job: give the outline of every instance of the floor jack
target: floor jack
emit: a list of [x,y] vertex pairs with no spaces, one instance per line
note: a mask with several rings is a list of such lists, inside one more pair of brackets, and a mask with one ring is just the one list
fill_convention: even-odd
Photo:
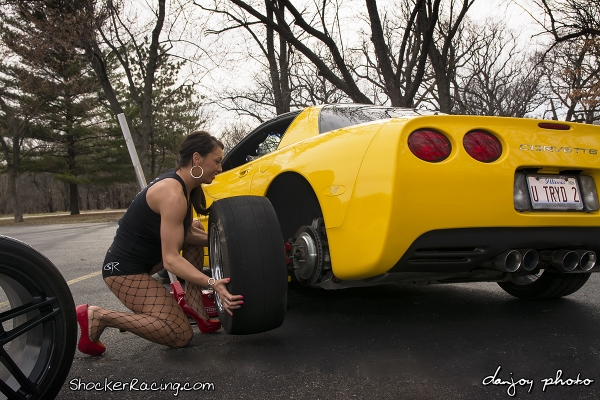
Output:
[[[186,303],[185,292],[174,274],[168,272],[173,296],[185,314],[189,316],[195,320],[199,328],[202,333],[210,333],[220,329],[221,325],[219,321],[206,320],[200,317],[190,305]],[[214,300],[214,292],[211,290],[202,290],[202,300],[209,317],[218,317]]]

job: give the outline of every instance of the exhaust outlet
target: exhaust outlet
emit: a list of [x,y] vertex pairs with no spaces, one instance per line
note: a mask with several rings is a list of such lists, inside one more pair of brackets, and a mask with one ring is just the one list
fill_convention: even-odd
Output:
[[514,272],[518,270],[521,265],[522,260],[521,255],[518,250],[508,250],[495,257],[493,264],[494,268],[500,271],[505,272]]
[[520,249],[516,250],[521,254],[521,266],[524,270],[528,271],[532,271],[536,268],[539,261],[539,254],[536,250],[532,249]]
[[589,271],[595,266],[597,258],[596,253],[592,251],[584,250],[575,250],[579,257],[579,263],[578,265],[581,270],[585,271]]
[[540,253],[540,257],[543,261],[552,265],[553,267],[562,272],[571,272],[578,266],[580,257],[576,251],[564,250],[548,251],[543,251]]

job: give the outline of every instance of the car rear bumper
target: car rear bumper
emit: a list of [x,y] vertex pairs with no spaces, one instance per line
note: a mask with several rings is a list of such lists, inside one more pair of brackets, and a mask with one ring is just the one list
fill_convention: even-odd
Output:
[[[343,223],[338,226],[328,224],[328,214],[324,214],[333,271],[336,277],[345,280],[364,279],[395,271],[469,271],[505,250],[529,248],[537,250],[582,248],[599,252],[600,235],[600,211],[518,211],[515,205],[515,172],[534,170],[538,174],[563,174],[591,176],[599,188],[600,176],[597,153],[544,153],[522,150],[520,145],[541,138],[562,148],[572,141],[587,143],[595,149],[600,145],[597,128],[572,126],[572,136],[540,129],[535,121],[510,119],[492,119],[481,117],[446,117],[428,120],[424,118],[405,121],[392,121],[380,130],[371,142],[362,162]],[[453,150],[449,157],[441,162],[433,163],[420,160],[407,148],[407,139],[411,132],[424,126],[432,126],[449,137]],[[479,162],[466,153],[462,146],[463,135],[478,126],[483,126],[501,140],[504,150],[500,159],[490,163]],[[469,248],[465,253],[451,251],[446,257],[429,259],[430,253],[415,263],[416,248]],[[439,234],[434,232],[449,232],[437,239]],[[572,234],[572,232],[590,232],[586,234]],[[457,234],[464,231],[473,234]]]
[[[404,254],[388,272],[461,272],[473,270],[506,250],[533,249],[538,251],[563,249],[572,250],[585,249],[600,254],[600,227],[518,227],[512,228],[500,227],[498,228],[469,228],[436,230],[424,233],[416,239]],[[598,264],[591,272],[600,271]]]

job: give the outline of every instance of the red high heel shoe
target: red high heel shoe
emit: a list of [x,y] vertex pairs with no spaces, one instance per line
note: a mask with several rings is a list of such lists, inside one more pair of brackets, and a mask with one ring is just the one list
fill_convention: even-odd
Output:
[[179,281],[171,283],[172,292],[173,296],[185,314],[189,315],[196,321],[199,328],[201,332],[206,334],[214,332],[221,328],[221,324],[220,321],[205,320],[198,315],[192,307],[188,305],[185,299],[185,293],[183,290]]
[[88,316],[88,304],[83,304],[76,307],[76,312],[77,320],[81,330],[81,336],[78,345],[78,349],[83,353],[94,356],[98,356],[104,353],[106,349],[101,341],[92,342],[89,336],[88,323],[89,323]]

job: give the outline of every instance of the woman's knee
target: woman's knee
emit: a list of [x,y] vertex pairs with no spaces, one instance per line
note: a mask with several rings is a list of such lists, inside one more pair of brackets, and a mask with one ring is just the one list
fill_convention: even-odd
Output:
[[193,332],[190,328],[190,330],[176,336],[176,337],[173,341],[169,346],[172,348],[182,348],[188,346],[191,341],[193,337]]

